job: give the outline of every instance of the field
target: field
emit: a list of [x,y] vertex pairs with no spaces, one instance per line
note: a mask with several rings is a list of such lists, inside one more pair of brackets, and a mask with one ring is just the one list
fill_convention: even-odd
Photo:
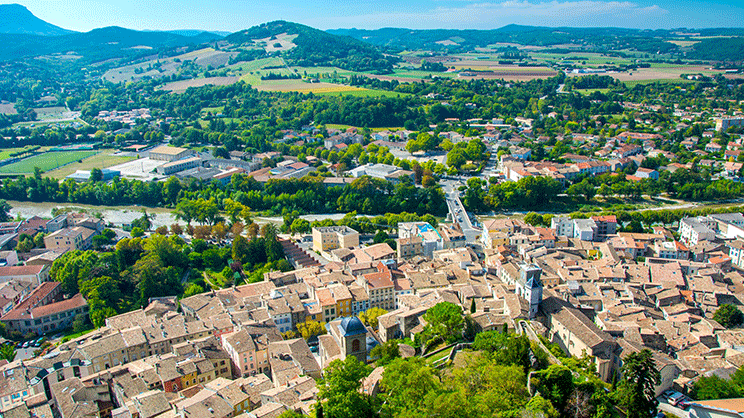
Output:
[[66,152],[49,152],[31,157],[25,159],[11,164],[0,167],[0,173],[7,174],[30,174],[34,172],[34,168],[38,167],[45,172],[86,158],[98,153],[98,151],[70,151]]
[[134,160],[134,157],[115,156],[111,155],[111,150],[105,150],[103,152],[93,155],[82,160],[82,162],[74,162],[59,168],[49,171],[47,175],[54,178],[61,179],[79,170],[90,170],[94,168],[106,168]]
[[[24,150],[26,148],[8,148],[0,150],[0,160],[4,160],[10,158],[10,154],[13,153]],[[48,147],[43,147],[38,151],[45,151],[50,148]]]
[[595,88],[597,89],[575,89],[572,91],[580,93],[583,95],[589,95],[595,92],[600,92],[604,94],[608,93],[611,90],[609,89]]
[[2,103],[4,104],[0,104],[0,114],[6,114],[8,115],[17,114],[14,103]]
[[159,88],[162,90],[178,93],[184,93],[188,88],[195,87],[200,87],[208,85],[221,86],[234,84],[241,79],[238,77],[211,77],[207,78],[201,78],[188,80],[184,80],[172,82],[163,85]]
[[111,69],[104,74],[102,78],[108,81],[116,83],[137,80],[141,79],[147,76],[154,78],[169,76],[177,72],[183,61],[191,61],[203,68],[209,67],[218,68],[228,63],[229,59],[238,54],[234,52],[229,52],[217,51],[212,48],[206,48],[174,57],[147,61]]

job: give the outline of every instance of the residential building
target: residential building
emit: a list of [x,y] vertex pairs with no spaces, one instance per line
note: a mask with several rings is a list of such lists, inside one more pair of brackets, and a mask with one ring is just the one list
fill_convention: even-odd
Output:
[[350,248],[359,246],[359,233],[356,231],[346,226],[332,226],[330,227],[316,227],[312,228],[313,244],[313,250],[323,252],[325,252],[340,248]]

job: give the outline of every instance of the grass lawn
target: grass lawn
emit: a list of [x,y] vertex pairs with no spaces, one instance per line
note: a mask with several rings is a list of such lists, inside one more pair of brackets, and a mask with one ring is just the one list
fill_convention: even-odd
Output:
[[50,177],[61,179],[79,170],[90,170],[94,168],[106,168],[134,160],[136,157],[111,156],[109,152],[102,152],[84,159],[82,162],[75,162],[59,168],[52,170],[47,173]]
[[34,172],[34,168],[38,167],[45,172],[79,160],[82,160],[98,153],[100,151],[69,151],[65,152],[49,152],[24,159],[18,162],[0,167],[0,173],[9,174],[30,174]]
[[606,94],[611,90],[608,88],[598,88],[594,89],[574,89],[573,91],[580,93],[584,95],[588,95],[596,91],[600,92],[604,94]]
[[[26,149],[27,148],[6,148],[8,149],[4,149],[0,150],[0,160],[10,159],[10,154],[13,153]],[[43,147],[38,151],[44,151],[48,149],[50,147]]]

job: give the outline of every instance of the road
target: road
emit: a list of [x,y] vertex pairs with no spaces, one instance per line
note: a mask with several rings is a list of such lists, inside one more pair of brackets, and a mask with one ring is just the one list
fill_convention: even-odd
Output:
[[667,400],[662,397],[658,398],[659,403],[658,410],[663,412],[672,414],[680,418],[689,418],[689,412],[687,411],[668,404]]

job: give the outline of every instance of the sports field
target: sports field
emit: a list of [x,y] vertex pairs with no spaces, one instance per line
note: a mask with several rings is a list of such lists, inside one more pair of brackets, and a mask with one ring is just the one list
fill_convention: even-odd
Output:
[[98,151],[67,151],[65,152],[49,152],[31,157],[25,159],[11,164],[0,167],[0,173],[9,174],[29,174],[34,172],[34,168],[38,167],[43,171],[48,171],[76,161],[82,160],[90,156],[98,153]]
[[107,168],[134,160],[136,157],[115,156],[111,155],[112,150],[108,150],[88,157],[79,162],[76,161],[58,169],[54,169],[48,172],[47,175],[54,178],[61,179],[69,175],[74,173],[78,170],[90,170],[94,168]]

